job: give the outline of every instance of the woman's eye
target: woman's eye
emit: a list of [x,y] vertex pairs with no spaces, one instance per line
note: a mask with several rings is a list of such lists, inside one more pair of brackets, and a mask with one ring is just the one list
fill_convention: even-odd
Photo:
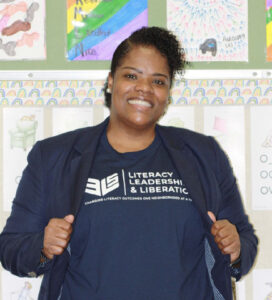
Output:
[[154,82],[155,84],[160,85],[164,85],[165,84],[164,81],[163,81],[159,79],[155,79]]
[[126,74],[125,77],[131,79],[136,79],[136,75],[134,74]]

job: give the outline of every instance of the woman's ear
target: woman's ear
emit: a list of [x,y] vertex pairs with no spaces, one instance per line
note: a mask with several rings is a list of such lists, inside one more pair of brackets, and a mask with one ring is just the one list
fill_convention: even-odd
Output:
[[107,90],[108,88],[107,92],[110,93],[111,93],[113,84],[113,78],[111,72],[108,74],[108,85]]

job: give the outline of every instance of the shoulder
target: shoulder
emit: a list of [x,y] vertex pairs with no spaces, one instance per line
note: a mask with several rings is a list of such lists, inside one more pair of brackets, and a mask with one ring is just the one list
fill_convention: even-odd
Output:
[[93,143],[96,143],[100,137],[107,123],[106,121],[105,121],[95,126],[83,128],[68,132],[55,136],[47,138],[36,143],[29,154],[28,159],[29,160],[33,159],[34,160],[38,159],[44,162],[44,163],[52,165],[58,161],[66,161],[69,156],[69,160],[79,155],[91,147]]
[[174,127],[168,126],[164,126],[158,125],[157,127],[160,134],[168,137],[168,140],[174,140],[177,142],[182,142],[187,145],[187,146],[192,147],[204,146],[211,147],[214,142],[212,137],[206,135],[198,132],[183,128]]

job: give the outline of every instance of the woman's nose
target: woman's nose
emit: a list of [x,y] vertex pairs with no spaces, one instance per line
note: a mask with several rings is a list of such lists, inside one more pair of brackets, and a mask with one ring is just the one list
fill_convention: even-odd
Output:
[[146,78],[142,78],[137,80],[136,87],[135,87],[137,91],[141,91],[146,93],[151,92],[153,92],[152,80],[151,82],[150,80]]

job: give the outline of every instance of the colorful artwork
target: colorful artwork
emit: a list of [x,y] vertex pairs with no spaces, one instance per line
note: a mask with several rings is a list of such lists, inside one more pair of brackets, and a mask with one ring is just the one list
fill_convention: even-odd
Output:
[[184,48],[189,61],[248,61],[248,23],[247,0],[205,0],[201,1],[191,0],[167,0],[167,27],[171,30],[178,36]]
[[[103,105],[104,101],[103,86],[104,88],[104,80],[14,80],[0,80],[0,107],[11,106],[58,106],[99,105]],[[243,104],[258,104],[263,105],[268,104],[272,104],[272,79],[259,79],[255,80],[247,79],[188,79],[186,80],[176,80],[173,84],[171,92],[171,104],[178,105],[215,104],[242,105]]]
[[5,175],[3,179],[3,197],[4,201],[3,205],[4,211],[10,211],[12,202],[20,180],[22,172],[27,163],[27,156],[35,142],[43,138],[43,112],[42,108],[29,108],[25,107],[15,108],[5,107],[3,110],[3,126],[2,130],[3,138],[3,172]]
[[0,60],[14,60],[29,59],[33,60],[38,59],[45,59],[45,33],[44,29],[45,17],[45,1],[40,1],[26,0],[22,1],[10,0],[2,0],[0,3]]
[[111,60],[114,51],[121,41],[128,37],[130,33],[141,27],[148,25],[147,0],[99,0],[95,1],[79,0],[67,0],[67,56],[68,60]]
[[266,34],[267,52],[267,61],[272,61],[272,0],[266,0]]

